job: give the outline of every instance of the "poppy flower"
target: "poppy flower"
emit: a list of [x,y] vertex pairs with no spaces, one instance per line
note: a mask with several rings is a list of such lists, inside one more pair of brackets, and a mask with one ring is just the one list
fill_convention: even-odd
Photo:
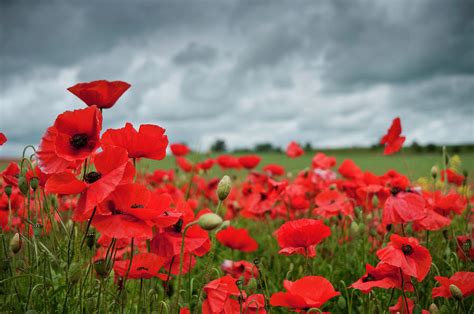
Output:
[[219,166],[223,169],[238,169],[242,166],[241,165],[238,158],[234,156],[230,155],[220,155],[216,160]]
[[192,163],[187,159],[184,157],[176,157],[176,162],[179,168],[185,172],[190,172],[192,171],[194,167]]
[[115,261],[114,266],[114,271],[118,276],[124,277],[128,274],[127,278],[132,279],[149,279],[153,277],[161,278],[162,279],[166,279],[167,275],[165,274],[160,274],[159,272],[162,267],[164,263],[164,259],[152,253],[141,253],[133,256],[132,262],[130,267],[130,260],[119,261]]
[[102,126],[102,115],[95,105],[84,109],[64,112],[57,117],[53,126],[48,128],[42,139],[37,152],[38,164],[42,171],[48,174],[51,173],[64,171],[69,168],[74,167],[78,161],[83,161],[93,153],[100,145],[100,133]]
[[338,172],[344,177],[348,179],[355,179],[359,178],[364,175],[363,174],[361,169],[350,159],[345,159],[341,164],[338,169]]
[[[390,314],[408,314],[412,314],[415,305],[413,301],[409,298],[406,298],[406,302],[401,295],[398,299],[397,303],[393,306],[389,307]],[[425,310],[422,310],[421,313],[424,314],[429,314],[429,311]],[[408,313],[407,312],[407,307],[408,309]]]
[[422,230],[427,230],[434,231],[449,226],[452,220],[446,217],[445,217],[430,209],[425,210],[425,216],[421,219],[413,222],[413,228],[415,231]]
[[9,198],[6,193],[0,193],[0,226],[4,232],[14,229],[18,226],[22,224],[22,218],[24,214],[24,208],[23,206],[24,202],[24,198],[17,187],[13,187]]
[[323,153],[316,153],[312,160],[312,166],[313,168],[317,168],[325,170],[329,169],[335,166],[336,164],[336,158],[331,156],[328,156]]
[[92,221],[92,225],[101,233],[109,237],[120,239],[133,237],[150,239],[154,236],[152,230],[154,226],[161,227],[168,227],[178,222],[179,216],[168,212],[172,200],[170,196],[166,194],[156,195],[152,193],[143,185],[134,183],[119,185],[112,194],[98,207],[97,212]]
[[299,184],[291,184],[286,187],[284,195],[284,199],[286,204],[292,209],[299,210],[307,210],[310,206],[310,202],[308,198],[309,192],[306,186]]
[[167,181],[173,181],[175,176],[175,173],[173,169],[166,170],[160,169],[158,169],[154,171],[150,178],[151,181],[157,184],[160,184]]
[[474,294],[474,272],[468,272],[462,271],[454,273],[450,278],[439,276],[434,276],[435,280],[439,282],[440,286],[432,289],[432,297],[434,298],[438,297],[451,298],[452,296],[449,285],[453,284],[460,289],[464,298],[468,297]]
[[75,220],[84,220],[90,217],[92,209],[108,197],[116,188],[119,184],[130,183],[133,179],[135,172],[133,165],[129,162],[128,155],[125,149],[113,146],[108,146],[94,157],[94,162],[95,170],[87,173],[84,177],[84,181],[78,180],[72,172],[63,172],[52,175],[46,183],[45,188],[46,192],[50,193],[65,194],[81,194],[78,204],[78,207],[74,214]]
[[190,151],[189,147],[187,145],[179,143],[174,143],[169,145],[173,155],[177,157],[181,157],[187,155]]
[[304,154],[304,151],[299,144],[294,141],[293,141],[289,143],[286,149],[286,155],[291,158],[296,158]]
[[128,152],[129,158],[146,158],[156,160],[162,160],[166,155],[166,148],[168,144],[168,137],[164,134],[166,130],[156,125],[146,124],[140,125],[138,132],[135,129],[131,123],[126,123],[125,127],[120,129],[108,129],[103,135],[101,141],[103,146],[111,145],[125,148]]
[[312,257],[316,256],[316,245],[326,238],[330,236],[331,232],[330,228],[324,224],[321,220],[307,219],[299,219],[284,223],[281,227],[274,232],[276,238],[281,249],[280,249],[279,254],[289,255],[296,254],[300,254],[308,257]]
[[329,218],[340,214],[345,215],[351,215],[353,212],[353,207],[348,201],[347,196],[340,192],[336,190],[327,189],[318,194],[315,199],[315,204],[318,206],[313,210],[313,214],[321,216],[325,218]]
[[390,155],[398,152],[401,148],[406,138],[401,135],[402,130],[400,118],[398,117],[393,120],[392,124],[388,130],[386,135],[383,136],[380,142],[381,145],[385,145],[384,155]]
[[[399,268],[382,262],[375,267],[371,266],[370,264],[366,264],[366,273],[357,281],[351,285],[352,288],[360,290],[365,294],[369,293],[374,287],[386,289],[395,288],[402,289],[402,280]],[[413,291],[413,287],[410,280],[410,276],[403,274],[404,285],[404,289],[408,291]]]
[[11,185],[17,187],[18,185],[18,180],[20,173],[20,168],[17,162],[10,162],[8,165],[0,174],[4,181],[6,185]]
[[244,252],[252,252],[258,249],[258,244],[249,234],[247,229],[243,228],[235,228],[231,226],[223,230],[219,231],[216,235],[216,239],[223,245],[232,249],[238,250]]
[[67,89],[69,91],[86,103],[87,106],[96,106],[101,109],[111,108],[122,95],[122,94],[126,92],[131,85],[128,83],[121,81],[114,81],[110,82],[105,80],[99,80],[86,83],[79,83]]
[[308,310],[311,308],[320,308],[330,299],[341,294],[337,292],[329,281],[323,277],[319,276],[307,276],[293,282],[288,280],[284,280],[284,288],[288,291],[284,292],[278,292],[273,294],[270,299],[270,305],[275,306],[286,307],[295,311]]
[[202,305],[202,314],[233,313],[231,308],[235,308],[235,302],[238,308],[239,304],[237,300],[231,298],[231,296],[238,297],[242,294],[243,297],[247,297],[245,291],[241,291],[236,284],[237,280],[230,276],[226,275],[210,282],[205,285],[203,289],[207,296]]
[[240,165],[249,170],[253,169],[257,167],[261,160],[261,157],[257,155],[245,155],[238,158]]
[[5,143],[7,142],[7,138],[4,133],[0,132],[0,146],[1,146]]
[[209,158],[205,160],[196,164],[197,169],[199,169],[205,171],[210,170],[213,166],[215,162],[212,158]]
[[236,279],[244,278],[245,282],[248,282],[252,278],[258,278],[258,270],[255,265],[251,263],[244,260],[238,261],[224,260],[221,266],[222,271],[226,274],[230,275]]
[[276,164],[269,164],[265,166],[264,166],[262,170],[266,173],[267,173],[271,176],[281,176],[285,174],[285,169],[283,166]]
[[456,237],[457,243],[457,254],[460,259],[465,261],[466,260],[471,259],[469,260],[474,261],[474,248],[472,245],[472,237],[471,237],[467,235],[463,236],[460,236]]
[[449,169],[445,170],[442,170],[441,173],[441,181],[445,182],[445,177],[447,177],[447,181],[450,183],[457,185],[455,186],[460,186],[463,184],[464,180],[465,179],[463,175],[459,174],[453,170]]
[[425,201],[423,197],[416,193],[408,192],[401,192],[396,188],[392,188],[391,194],[385,202],[383,209],[382,224],[386,226],[390,224],[401,224],[425,218]]
[[433,209],[433,210],[442,215],[445,216],[449,215],[453,213],[460,215],[466,207],[466,199],[460,194],[453,190],[448,193],[444,194],[440,191],[436,191],[430,194],[428,193],[424,195],[427,200],[427,205]]
[[415,277],[421,282],[426,276],[430,269],[432,259],[428,249],[420,245],[417,239],[410,237],[402,237],[395,234],[390,236],[390,241],[386,247],[378,250],[376,253],[379,259],[383,262],[393,266],[401,268],[404,274]]

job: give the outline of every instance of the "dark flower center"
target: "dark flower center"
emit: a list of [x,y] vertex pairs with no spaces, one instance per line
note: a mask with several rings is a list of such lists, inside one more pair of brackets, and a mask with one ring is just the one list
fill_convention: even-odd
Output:
[[144,208],[144,205],[138,204],[135,204],[131,205],[131,208]]
[[174,225],[173,226],[174,231],[179,232],[181,232],[183,225],[183,220],[180,218],[176,224]]
[[394,196],[395,196],[402,191],[401,190],[401,189],[397,187],[393,187],[391,190],[391,194]]
[[84,178],[84,181],[90,184],[95,182],[101,178],[101,174],[99,172],[91,171],[93,172],[89,172]]
[[374,281],[376,279],[370,274],[368,274],[368,275],[363,278],[362,277],[362,282],[365,283],[370,281]]
[[73,135],[70,139],[70,144],[73,148],[78,149],[80,149],[86,147],[88,143],[88,135],[83,133]]
[[402,245],[402,249],[401,247],[403,253],[405,254],[403,255],[411,255],[413,253],[413,249],[411,245]]
[[267,195],[263,193],[260,193],[260,200],[263,201],[267,199]]
[[150,270],[146,267],[141,266],[137,268],[138,271],[143,270],[147,271]]

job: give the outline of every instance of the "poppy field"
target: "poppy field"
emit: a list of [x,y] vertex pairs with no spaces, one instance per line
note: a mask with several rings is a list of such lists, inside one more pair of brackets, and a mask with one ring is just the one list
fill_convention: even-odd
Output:
[[[77,108],[59,114],[44,132],[39,146],[25,146],[21,160],[9,163],[0,173],[0,214],[1,238],[0,313],[214,313],[218,314],[285,313],[474,313],[474,274],[472,170],[473,155],[458,155],[445,148],[437,156],[411,156],[404,154],[405,139],[400,118],[395,116],[379,139],[384,151],[368,151],[358,155],[345,151],[335,157],[329,153],[305,151],[298,143],[298,134],[282,154],[228,153],[205,155],[194,152],[186,145],[169,139],[164,125],[126,123],[121,129],[105,129],[101,126],[115,106],[127,106],[118,100],[132,86],[126,82],[101,80],[73,85],[67,90],[78,97]],[[0,133],[0,146],[8,142],[8,134]]]

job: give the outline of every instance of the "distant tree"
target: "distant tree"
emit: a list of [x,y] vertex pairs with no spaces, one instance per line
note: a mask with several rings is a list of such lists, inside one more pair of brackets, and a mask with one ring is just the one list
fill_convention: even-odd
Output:
[[214,152],[225,152],[227,150],[225,141],[221,139],[217,139],[211,146],[211,151]]
[[312,151],[313,149],[313,148],[310,142],[306,142],[306,144],[305,144],[303,149],[307,152]]
[[416,141],[414,141],[411,146],[412,151],[416,153],[421,153],[423,151],[423,147],[419,145]]
[[255,151],[258,152],[271,152],[276,150],[271,143],[260,143],[255,145]]
[[436,152],[438,149],[438,148],[435,144],[431,143],[427,144],[425,148],[427,152],[432,153]]

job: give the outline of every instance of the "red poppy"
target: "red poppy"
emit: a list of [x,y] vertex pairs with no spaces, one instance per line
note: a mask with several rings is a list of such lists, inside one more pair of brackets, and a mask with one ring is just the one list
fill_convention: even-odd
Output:
[[315,204],[318,206],[313,210],[313,214],[321,216],[325,218],[329,218],[340,214],[344,215],[351,215],[353,212],[353,207],[348,200],[347,196],[343,194],[336,190],[327,189],[318,194],[315,199]]
[[388,197],[384,204],[382,221],[383,225],[406,223],[425,218],[425,201],[423,197],[418,194],[410,192],[400,192],[398,188],[392,188],[392,195]]
[[103,135],[101,141],[103,146],[111,145],[121,147],[126,149],[130,158],[147,158],[155,160],[162,160],[166,155],[166,148],[168,144],[168,139],[165,134],[165,129],[161,128],[160,126],[147,124],[141,125],[138,131],[136,131],[131,123],[126,123],[125,127],[120,129],[108,129]]
[[243,260],[239,261],[223,260],[225,261],[221,264],[221,268],[224,273],[232,276],[233,278],[238,279],[244,278],[245,282],[247,282],[252,278],[258,278],[258,270],[255,265],[249,262]]
[[18,185],[18,180],[20,173],[20,168],[17,162],[10,162],[8,165],[0,174],[4,181],[6,185],[11,185],[17,187]]
[[91,155],[100,145],[100,133],[102,126],[102,116],[97,107],[93,106],[88,108],[71,111],[66,111],[58,116],[53,126],[47,129],[42,139],[37,153],[39,166],[43,172],[48,173],[60,172],[75,166],[77,161],[82,161]]
[[93,219],[92,224],[97,230],[106,236],[119,239],[136,237],[149,239],[153,237],[152,230],[154,226],[161,227],[171,226],[178,221],[179,216],[168,212],[172,200],[170,196],[166,194],[162,194],[158,196],[148,190],[145,186],[138,184],[125,184],[117,187],[113,193],[100,205]]
[[125,82],[121,81],[114,81],[110,82],[105,80],[99,80],[86,83],[79,83],[73,86],[68,88],[68,92],[69,91],[85,102],[87,106],[97,106],[98,108],[105,109],[112,107],[116,102],[128,89],[131,85]]
[[187,155],[190,151],[189,147],[187,145],[179,143],[172,143],[174,144],[170,144],[170,148],[174,156],[179,157]]
[[187,159],[184,157],[176,157],[176,162],[179,168],[185,172],[190,172],[192,171],[194,167],[192,163]]
[[460,194],[453,190],[448,193],[449,194],[444,194],[440,191],[436,191],[432,193],[426,192],[425,195],[428,204],[433,210],[442,215],[445,216],[449,215],[453,213],[460,215],[466,207],[466,199]]
[[457,242],[457,254],[460,259],[465,261],[466,260],[471,259],[469,260],[474,261],[474,248],[472,244],[472,237],[471,237],[467,235],[463,236],[459,236],[456,238]]
[[122,148],[113,146],[107,146],[102,152],[97,154],[94,158],[95,171],[91,171],[84,176],[84,181],[78,180],[74,174],[70,172],[63,172],[52,175],[46,183],[45,188],[46,192],[50,193],[67,194],[75,194],[82,193],[78,203],[78,207],[74,214],[75,220],[84,220],[89,218],[93,208],[108,197],[116,188],[120,184],[132,182],[135,172],[133,166],[129,161],[126,150]]
[[396,267],[400,267],[404,274],[415,277],[420,281],[422,281],[428,273],[430,269],[432,259],[428,249],[420,245],[417,239],[410,237],[402,237],[394,234],[390,236],[390,241],[386,247],[378,250],[376,254],[382,262],[383,262]]
[[216,160],[219,166],[223,169],[238,169],[242,166],[241,165],[238,158],[234,156],[230,155],[220,155]]
[[[23,206],[24,202],[24,198],[17,187],[12,187],[12,193],[9,198],[6,193],[0,193],[0,225],[3,232],[9,231],[22,224],[22,219],[24,214],[24,210]],[[9,226],[9,222],[11,223]]]
[[118,276],[125,277],[127,274],[127,278],[132,279],[149,279],[153,277],[161,278],[162,279],[166,279],[167,275],[165,274],[160,274],[159,272],[162,267],[164,263],[164,259],[152,253],[141,253],[133,256],[131,267],[130,266],[130,260],[119,261],[115,261],[114,266],[114,271]]
[[363,176],[362,170],[350,159],[345,159],[341,164],[338,169],[338,172],[344,177],[348,179],[355,179],[359,178]]
[[310,193],[306,186],[299,184],[291,184],[286,187],[284,195],[284,199],[287,206],[288,206],[292,209],[299,210],[305,210],[310,207],[310,203],[308,195]]
[[[407,307],[408,309],[408,314],[412,314],[415,305],[413,301],[409,298],[406,298],[406,302],[401,295],[400,296],[397,301],[396,305],[389,307],[390,314],[407,314]],[[429,311],[425,310],[422,310],[421,313],[424,314],[429,314]]]
[[326,238],[330,236],[331,232],[330,228],[324,224],[321,220],[307,219],[300,219],[298,220],[290,221],[283,224],[280,228],[275,231],[274,235],[276,236],[280,249],[279,254],[290,255],[295,254],[299,254],[310,257],[316,256],[316,245]]
[[216,239],[223,245],[232,249],[238,250],[244,252],[252,252],[258,250],[258,244],[249,234],[247,229],[243,228],[239,229],[231,226],[220,231],[216,234]]
[[261,160],[261,157],[257,155],[245,155],[238,158],[240,165],[241,165],[245,168],[250,170],[255,168],[256,167],[257,167]]
[[7,142],[7,138],[4,133],[0,132],[0,146],[1,146],[5,143]]
[[386,135],[383,136],[380,142],[381,145],[385,145],[384,154],[387,155],[394,154],[400,150],[406,138],[401,135],[402,130],[400,118],[398,117],[393,120],[392,124],[388,130]]
[[335,290],[331,283],[323,277],[319,276],[307,276],[293,282],[285,279],[283,284],[287,292],[278,292],[273,294],[270,299],[270,304],[273,306],[287,307],[296,311],[305,310],[312,308],[320,308],[330,299],[341,294]]
[[196,168],[205,171],[210,170],[213,166],[215,162],[212,158],[209,158],[204,161],[197,163]]
[[287,156],[291,158],[296,158],[304,154],[304,151],[299,144],[294,141],[293,141],[288,144],[286,151]]
[[313,157],[312,162],[312,164],[313,168],[317,168],[325,170],[329,169],[335,166],[336,164],[336,158],[331,156],[328,156],[323,153],[318,153]]
[[[382,262],[375,267],[371,266],[370,264],[366,264],[366,273],[357,281],[351,285],[351,287],[360,290],[365,294],[369,293],[374,287],[386,289],[395,288],[402,289],[402,280],[399,268]],[[404,289],[409,291],[413,291],[413,287],[410,280],[409,276],[404,274]]]
[[443,216],[432,210],[428,209],[426,210],[425,211],[425,215],[422,219],[414,221],[413,224],[413,228],[415,231],[422,230],[429,230],[434,231],[446,227],[450,225],[451,221],[449,218]]
[[283,166],[276,164],[269,164],[265,166],[264,166],[262,170],[266,173],[267,173],[271,176],[281,176],[285,174],[285,169]]
[[450,278],[439,276],[434,276],[435,280],[439,282],[440,286],[432,289],[432,297],[434,298],[438,297],[451,298],[452,296],[449,285],[453,284],[460,289],[464,298],[468,297],[474,294],[474,272],[468,272],[462,271],[454,273]]
[[445,170],[447,171],[443,170],[441,172],[441,179],[444,183],[445,179],[445,174],[446,174],[448,182],[454,184],[458,186],[461,186],[463,183],[465,179],[463,175],[459,174],[453,170],[449,169]]

